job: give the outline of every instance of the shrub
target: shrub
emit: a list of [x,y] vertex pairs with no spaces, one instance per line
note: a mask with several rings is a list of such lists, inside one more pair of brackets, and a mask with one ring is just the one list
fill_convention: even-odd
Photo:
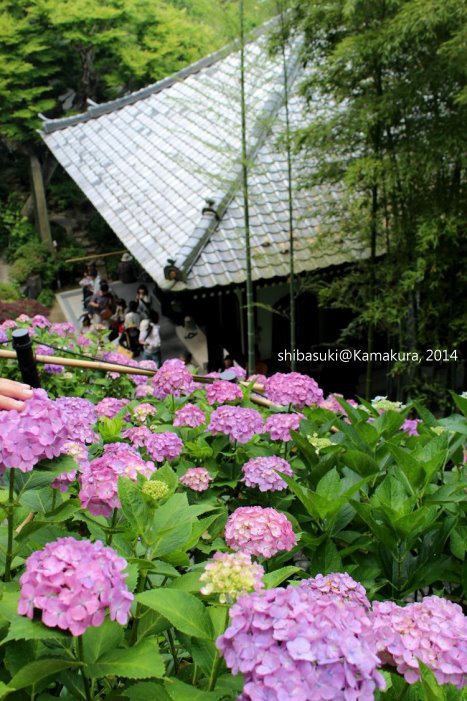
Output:
[[0,283],[0,300],[2,301],[9,302],[16,301],[21,299],[21,294],[19,289],[16,284],[10,283]]

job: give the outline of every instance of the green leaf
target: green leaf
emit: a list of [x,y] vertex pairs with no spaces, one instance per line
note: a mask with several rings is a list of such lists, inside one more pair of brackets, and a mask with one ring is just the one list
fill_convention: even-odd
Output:
[[123,698],[129,699],[129,701],[171,701],[170,697],[160,683],[154,682],[139,682],[126,689],[123,693]]
[[293,566],[287,566],[268,573],[264,575],[263,580],[267,589],[275,588],[280,584],[298,572],[304,572],[301,568]]
[[467,418],[467,398],[461,396],[451,391],[450,393],[457,407],[466,418]]
[[168,678],[165,683],[165,687],[170,697],[174,701],[217,701],[224,696],[224,691],[212,692],[200,690],[177,679],[173,678]]
[[151,519],[151,512],[138,487],[131,479],[124,477],[119,477],[118,482],[118,493],[122,510],[132,529],[134,529],[138,535],[142,536],[147,529]]
[[94,663],[108,651],[118,648],[122,641],[124,632],[122,627],[117,623],[106,618],[101,626],[97,627],[89,627],[83,635],[83,641],[84,661],[88,664]]
[[22,494],[20,499],[20,503],[34,512],[45,514],[51,509],[53,502],[53,491],[48,487],[38,490],[30,490]]
[[169,488],[171,492],[175,491],[178,485],[178,478],[176,474],[169,464],[167,462],[155,472],[151,478],[155,481],[160,481],[166,484]]
[[191,534],[193,522],[195,518],[188,505],[186,494],[173,494],[168,501],[156,510],[151,524],[146,531],[146,538],[152,545],[153,556],[158,558],[184,546]]
[[201,638],[211,639],[213,635],[212,624],[205,607],[201,601],[188,592],[171,589],[160,589],[141,593],[136,596],[136,600],[161,614],[177,629],[188,635]]
[[434,674],[429,667],[420,660],[418,660],[420,671],[420,678],[423,691],[423,697],[424,701],[445,701],[446,697],[443,688],[438,683]]
[[17,615],[11,622],[7,635],[0,644],[2,645],[12,640],[53,640],[67,640],[68,636],[57,628],[50,628],[38,621],[32,621],[25,617]]
[[157,641],[153,638],[144,640],[139,644],[131,648],[121,649],[116,649],[107,653],[101,657],[93,664],[87,665],[86,670],[87,674],[93,679],[109,676],[117,676],[134,679],[144,679],[153,677],[162,678],[165,673],[164,663],[162,657],[160,656]]
[[72,660],[62,659],[53,659],[39,659],[27,664],[17,672],[9,682],[8,687],[13,690],[17,690],[25,688],[33,684],[36,684],[42,680],[50,676],[55,676],[62,671],[74,667],[79,667],[80,663]]
[[324,574],[328,574],[332,572],[337,572],[342,570],[342,560],[336,547],[333,541],[327,540],[319,546],[312,557],[312,561],[310,567],[310,573],[314,576],[319,573]]
[[366,453],[365,452],[353,449],[347,449],[342,460],[355,472],[362,477],[366,477],[376,475],[380,470],[378,464],[374,458]]
[[175,579],[170,583],[169,587],[173,589],[191,592],[199,593],[202,584],[199,579],[203,571],[192,571],[194,572],[189,572]]

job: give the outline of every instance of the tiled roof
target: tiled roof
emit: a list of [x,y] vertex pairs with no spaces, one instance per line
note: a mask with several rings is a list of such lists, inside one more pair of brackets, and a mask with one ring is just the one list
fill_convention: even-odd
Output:
[[[239,186],[240,150],[239,51],[222,51],[209,57],[167,79],[113,102],[91,107],[86,113],[63,119],[45,121],[41,134],[49,148],[128,249],[160,286],[167,287],[163,272],[169,258],[186,271],[186,286],[190,289],[239,283],[245,280],[245,257],[242,192]],[[284,121],[282,60],[268,57],[266,36],[248,44],[245,51],[248,142],[253,161],[250,171],[251,240],[253,279],[287,276],[289,270],[287,167],[286,154],[276,146]],[[323,208],[336,193],[328,189],[299,190],[294,188],[296,271],[302,272],[362,258],[361,243],[341,239],[337,233],[317,242]],[[292,126],[306,124],[302,99],[296,95],[289,100]],[[287,60],[290,76],[297,77],[298,63],[292,50]],[[213,210],[221,203],[218,222],[212,214],[203,216],[207,201],[211,201]],[[293,169],[296,176],[306,166],[300,156],[294,156]]]

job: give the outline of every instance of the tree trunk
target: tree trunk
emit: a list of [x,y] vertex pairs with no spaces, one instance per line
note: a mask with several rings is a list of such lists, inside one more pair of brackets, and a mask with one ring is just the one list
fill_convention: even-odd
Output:
[[53,255],[55,251],[52,239],[48,214],[44,183],[41,165],[39,159],[35,153],[31,151],[30,156],[31,180],[34,205],[36,226],[41,239]]

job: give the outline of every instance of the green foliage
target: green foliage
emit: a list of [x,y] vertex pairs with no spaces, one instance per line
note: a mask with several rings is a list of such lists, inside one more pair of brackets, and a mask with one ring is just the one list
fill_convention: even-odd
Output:
[[0,299],[6,302],[15,301],[21,299],[21,295],[19,289],[16,284],[10,283],[0,283]]
[[[295,27],[305,33],[304,57],[320,67],[309,74],[302,88],[310,104],[310,123],[296,133],[296,143],[314,162],[306,183],[311,187],[324,185],[339,189],[339,197],[323,213],[322,237],[335,236],[337,220],[341,237],[358,237],[369,259],[326,284],[318,283],[321,305],[353,309],[356,319],[343,335],[358,338],[362,332],[385,334],[394,349],[458,348],[466,339],[464,266],[465,262],[465,136],[465,48],[461,45],[466,19],[465,6],[457,0],[428,4],[415,0],[344,2],[340,0],[319,0],[313,3],[295,3]],[[407,386],[422,391],[420,367],[407,376],[407,367],[394,366],[393,371]],[[336,105],[316,112],[314,105],[331,101]]]

